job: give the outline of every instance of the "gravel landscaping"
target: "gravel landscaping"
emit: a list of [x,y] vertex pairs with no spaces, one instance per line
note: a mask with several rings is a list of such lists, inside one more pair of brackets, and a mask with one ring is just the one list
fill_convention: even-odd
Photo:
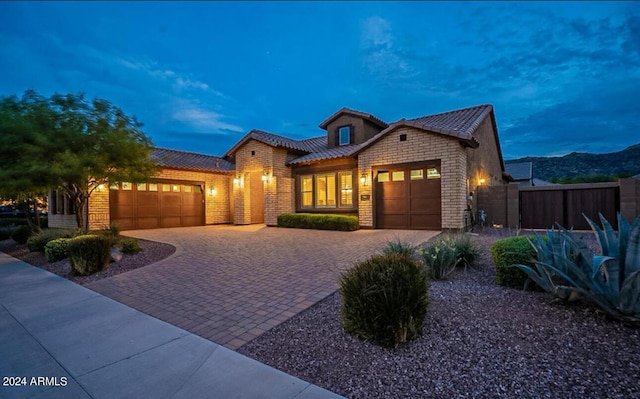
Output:
[[[240,348],[239,352],[293,375],[350,398],[640,398],[640,329],[608,319],[594,307],[584,303],[565,305],[553,301],[546,293],[528,292],[497,286],[488,247],[498,238],[516,233],[512,231],[489,228],[475,231],[480,234],[472,238],[482,251],[474,269],[456,271],[447,281],[432,281],[429,292],[430,303],[422,337],[401,348],[387,349],[363,342],[343,332],[340,317],[341,300],[338,292],[276,327]],[[585,238],[594,246],[593,235],[585,234]]]
[[176,248],[170,244],[140,239],[138,241],[141,251],[135,255],[123,254],[121,259],[117,262],[112,262],[106,269],[89,276],[80,276],[73,273],[68,258],[54,263],[49,263],[43,253],[35,252],[29,252],[26,245],[16,243],[12,239],[0,241],[0,251],[38,267],[82,285],[88,284],[95,281],[142,267],[161,260],[171,255],[175,252]]

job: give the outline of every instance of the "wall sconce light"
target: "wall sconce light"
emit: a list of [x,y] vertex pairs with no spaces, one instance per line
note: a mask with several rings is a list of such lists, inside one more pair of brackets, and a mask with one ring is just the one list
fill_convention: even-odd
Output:
[[360,183],[364,186],[366,186],[367,181],[367,177],[366,173],[362,173],[362,175],[360,177]]
[[239,177],[236,176],[233,180],[233,182],[234,186],[238,186],[240,181]]
[[216,196],[217,192],[217,191],[215,187],[211,187],[209,191],[209,195],[212,196]]
[[483,178],[479,178],[478,183],[480,185],[484,185],[485,183],[485,179]]
[[262,181],[265,182],[267,181],[267,176],[266,171],[261,177]]

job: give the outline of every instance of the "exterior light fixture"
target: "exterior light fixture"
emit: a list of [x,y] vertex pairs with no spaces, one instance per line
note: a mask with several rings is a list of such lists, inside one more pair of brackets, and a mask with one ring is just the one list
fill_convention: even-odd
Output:
[[212,196],[216,196],[217,192],[217,191],[215,187],[211,187],[209,191],[209,195]]
[[267,181],[268,177],[267,172],[263,172],[265,173],[261,176],[262,181],[265,182]]
[[479,178],[478,182],[480,186],[481,185],[484,185],[485,183],[485,179],[483,178]]
[[234,185],[237,186],[238,186],[240,181],[238,177],[235,177],[233,180]]
[[366,184],[367,182],[367,178],[366,173],[362,173],[362,175],[360,177],[360,183],[365,186],[368,184]]

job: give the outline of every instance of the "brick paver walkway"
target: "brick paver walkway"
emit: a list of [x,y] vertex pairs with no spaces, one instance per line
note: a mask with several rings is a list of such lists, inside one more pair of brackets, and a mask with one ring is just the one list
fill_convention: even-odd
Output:
[[236,349],[270,329],[326,297],[338,289],[338,276],[342,270],[382,249],[388,241],[401,240],[418,244],[434,236],[438,232],[395,230],[362,230],[354,232],[342,232],[276,228],[253,225],[249,226],[216,226],[130,231],[126,235],[169,243],[177,247],[176,253],[163,261],[126,273],[92,283],[87,287],[148,314],[232,349]]

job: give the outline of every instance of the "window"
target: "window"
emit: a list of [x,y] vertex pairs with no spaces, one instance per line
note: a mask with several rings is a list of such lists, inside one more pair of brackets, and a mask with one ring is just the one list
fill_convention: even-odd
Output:
[[180,185],[174,185],[176,184],[172,185],[172,191],[175,192],[180,192]]
[[162,191],[165,192],[170,192],[171,190],[171,185],[167,184],[163,184],[165,183],[161,184],[162,188]]
[[316,175],[316,207],[323,208],[336,208],[336,179],[335,174],[331,174],[326,174]]
[[184,191],[185,193],[189,193],[192,192],[192,186],[188,185],[185,185],[184,187]]
[[389,172],[385,171],[383,172],[378,172],[377,177],[377,181],[380,182],[388,182],[389,180]]
[[424,170],[422,169],[417,169],[415,170],[411,170],[410,173],[410,179],[413,180],[420,180],[424,179]]
[[349,126],[343,126],[338,129],[339,143],[339,145],[347,145],[351,143],[351,127]]
[[51,214],[57,214],[58,212],[58,194],[57,190],[52,190],[50,194],[51,200],[51,204],[50,202],[49,209],[51,209]]
[[122,182],[122,190],[124,190],[128,191],[132,190],[132,183],[128,182]]
[[347,171],[328,172],[316,174],[303,175],[299,176],[298,185],[299,197],[297,206],[301,209],[354,208],[354,185],[353,180],[356,172],[352,170]]
[[395,171],[393,172],[392,173],[392,181],[404,181],[405,179],[405,175],[404,171]]
[[351,171],[347,172],[339,172],[340,194],[340,207],[353,207],[353,188],[352,190],[353,182],[353,175]]
[[158,191],[158,184],[156,183],[149,183],[149,191],[153,191],[156,192]]
[[119,188],[119,183],[117,182],[114,182],[110,183],[110,189],[113,190],[118,190]]
[[303,176],[300,178],[301,186],[301,208],[313,208],[313,181],[312,176]]
[[440,174],[436,168],[428,168],[427,171],[427,179],[435,179],[440,178]]
[[146,191],[147,187],[146,183],[138,183],[137,186],[137,191]]

